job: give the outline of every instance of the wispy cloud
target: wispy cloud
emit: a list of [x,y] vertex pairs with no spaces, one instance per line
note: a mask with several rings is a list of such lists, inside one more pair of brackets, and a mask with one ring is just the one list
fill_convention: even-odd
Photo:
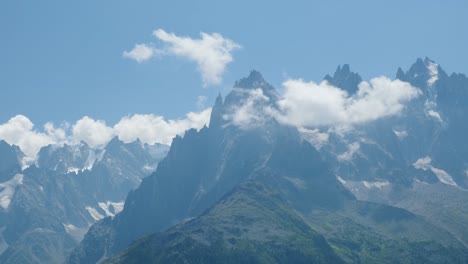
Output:
[[178,36],[173,33],[169,33],[162,29],[156,29],[153,34],[164,46],[157,48],[150,44],[138,44],[130,51],[124,51],[123,56],[141,62],[148,60],[157,55],[171,55],[186,59],[196,63],[202,78],[204,85],[215,85],[222,82],[222,76],[227,65],[233,61],[232,51],[240,48],[240,45],[218,33],[214,33],[210,34],[202,32],[200,34],[200,38],[196,39],[185,36]]
[[259,88],[257,89],[247,90],[235,88],[234,92],[239,94],[243,99],[241,104],[236,106],[227,113],[223,117],[234,125],[239,127],[243,129],[248,129],[260,127],[265,124],[268,119],[273,117],[273,111],[269,103],[269,98],[263,94],[263,91]]
[[206,102],[207,102],[207,98],[208,97],[200,95],[202,96],[198,96],[197,99],[196,105],[198,109],[202,109],[205,108]]
[[124,51],[122,56],[126,58],[132,59],[140,63],[149,59],[161,53],[161,51],[149,45],[145,44],[136,44],[132,50],[128,51]]

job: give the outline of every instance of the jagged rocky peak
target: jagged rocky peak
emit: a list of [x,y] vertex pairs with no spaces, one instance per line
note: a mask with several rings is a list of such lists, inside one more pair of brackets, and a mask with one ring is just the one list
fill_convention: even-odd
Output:
[[272,90],[275,88],[274,87],[264,80],[263,76],[262,75],[259,71],[255,70],[251,70],[249,76],[236,81],[234,87],[237,88],[251,89],[255,89],[259,88],[263,90]]
[[335,86],[347,91],[348,93],[353,94],[358,90],[358,86],[361,81],[362,83],[362,79],[360,75],[356,73],[351,71],[350,68],[349,64],[344,64],[343,66],[339,65],[336,70],[333,76],[333,77],[327,74],[324,79],[324,80],[328,81],[331,85]]
[[215,101],[214,107],[215,106],[222,105],[223,103],[223,99],[221,95],[221,93],[219,93]]
[[222,94],[219,94],[216,99],[213,107],[211,113],[210,120],[209,124],[210,128],[220,128],[224,122],[223,117],[224,112],[223,107],[223,99],[221,95]]
[[114,136],[107,144],[105,148],[105,149],[110,150],[110,149],[119,148],[125,144],[118,136]]
[[4,177],[8,177],[9,175],[14,173],[20,171],[21,167],[20,165],[20,161],[24,156],[19,147],[8,144],[5,140],[0,140],[0,181]]
[[87,143],[83,141],[77,144],[52,144],[41,148],[38,154],[38,158],[35,164],[38,168],[52,170],[61,173],[77,172],[91,169],[95,158],[95,151],[89,147]]
[[448,77],[447,75],[439,64],[427,57],[425,59],[417,58],[416,62],[410,67],[408,71],[405,72],[399,67],[395,78],[405,81],[410,82],[411,84],[421,88],[429,88],[434,86],[436,82],[442,78]]

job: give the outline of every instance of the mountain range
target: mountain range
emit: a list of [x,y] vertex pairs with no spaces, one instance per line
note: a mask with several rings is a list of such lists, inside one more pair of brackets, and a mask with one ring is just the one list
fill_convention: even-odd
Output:
[[[408,106],[402,114],[369,124],[359,125],[346,133],[329,128],[299,130],[283,124],[268,116],[256,119],[258,124],[245,129],[228,122],[233,110],[243,107],[252,95],[260,90],[267,99],[252,106],[261,110],[266,103],[274,108],[281,95],[255,70],[249,76],[238,81],[225,99],[218,97],[212,111],[210,126],[197,131],[189,130],[183,138],[175,138],[167,156],[160,164],[156,172],[143,180],[142,185],[128,195],[125,209],[114,218],[101,221],[91,228],[81,244],[71,255],[69,263],[91,263],[107,259],[108,263],[171,262],[181,263],[234,262],[284,263],[286,258],[306,263],[354,262],[464,263],[467,259],[465,228],[467,221],[463,204],[466,199],[466,177],[463,170],[455,171],[454,162],[460,168],[466,168],[466,164],[455,160],[445,164],[441,158],[447,149],[441,142],[455,139],[450,131],[464,129],[458,124],[451,126],[453,118],[438,95],[438,87],[454,86],[467,90],[468,80],[462,75],[447,76],[442,69],[429,59],[419,60],[404,74],[400,69],[397,77],[423,90],[423,95]],[[338,68],[334,76],[324,77],[328,82],[343,87],[351,94],[356,92],[361,78],[346,65]],[[466,147],[461,143],[448,149],[454,152],[462,152]],[[458,100],[463,93],[455,89],[457,95],[446,95]]]
[[19,148],[0,140],[0,154],[2,158],[0,165],[2,181],[0,185],[0,227],[2,231],[0,237],[0,263],[63,263],[72,249],[76,247],[92,224],[107,216],[113,216],[122,210],[125,197],[130,190],[138,186],[142,178],[154,171],[159,160],[165,156],[169,146],[143,144],[139,141],[125,143],[114,137],[104,149],[92,149],[85,142],[75,145],[49,145],[40,150],[37,161],[30,167],[22,170],[22,160],[24,156]]
[[[374,121],[345,127],[332,126],[298,127],[285,124],[271,115],[264,114],[264,109],[279,110],[280,93],[256,70],[239,80],[225,97],[218,96],[212,110],[209,124],[199,130],[192,129],[175,138],[170,146],[143,144],[139,142],[125,143],[114,137],[104,149],[92,149],[83,142],[77,145],[49,146],[42,148],[35,164],[24,170],[21,161],[24,156],[19,148],[0,141],[0,215],[2,263],[351,263],[468,263],[468,160],[468,145],[463,143],[468,132],[467,116],[468,78],[462,74],[448,74],[431,59],[419,59],[406,71],[398,69],[395,79],[406,82],[419,89],[420,96],[410,101],[400,113]],[[359,92],[362,78],[347,65],[337,67],[335,74],[325,76],[324,81],[343,90],[352,97]],[[256,112],[249,122],[236,122],[236,113],[247,108]],[[253,101],[252,97],[262,97],[261,101]]]

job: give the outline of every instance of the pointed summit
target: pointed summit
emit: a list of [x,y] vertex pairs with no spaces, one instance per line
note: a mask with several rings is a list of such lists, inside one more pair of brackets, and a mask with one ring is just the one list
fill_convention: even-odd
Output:
[[118,151],[122,145],[123,146],[125,143],[121,140],[120,140],[118,136],[114,136],[107,144],[105,147],[106,150],[109,151]]
[[214,106],[218,106],[223,104],[223,99],[221,95],[221,93],[219,93],[215,101],[215,102]]
[[405,74],[401,67],[398,67],[397,73],[396,75],[396,79],[403,80],[405,78]]
[[358,90],[358,86],[361,81],[362,83],[362,79],[360,75],[356,73],[352,72],[351,72],[349,64],[344,64],[342,67],[339,65],[336,70],[333,76],[327,75],[325,76],[324,80],[328,81],[331,85],[335,86],[347,91],[348,93],[353,94]]
[[21,168],[19,158],[22,153],[20,149],[16,146],[8,144],[5,140],[0,140],[0,182],[8,180],[9,176],[13,176],[14,172],[19,172]]
[[223,123],[223,99],[220,93],[219,93],[215,101],[215,103],[212,109],[211,113],[210,120],[209,124],[210,128],[220,128]]
[[344,64],[341,70],[341,73],[345,75],[349,75],[351,73],[349,64]]
[[416,61],[405,74],[400,67],[397,73],[396,78],[404,81],[409,82],[413,85],[422,88],[428,88],[434,86],[437,81],[441,78],[448,76],[437,63],[426,56],[424,59],[418,57]]
[[236,81],[234,86],[235,88],[254,89],[260,88],[263,90],[271,90],[275,88],[265,81],[262,75],[259,71],[255,70],[252,70],[249,75],[249,76]]
[[233,89],[225,98],[224,107],[231,107],[235,105],[239,105],[243,103],[250,95],[252,91],[260,89],[264,96],[268,97],[270,103],[277,101],[279,97],[277,90],[263,78],[262,74],[258,71],[252,70],[247,78],[245,77],[235,82]]

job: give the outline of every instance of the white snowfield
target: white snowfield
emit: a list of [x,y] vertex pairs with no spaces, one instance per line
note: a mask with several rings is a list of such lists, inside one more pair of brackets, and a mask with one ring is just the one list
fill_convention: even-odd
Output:
[[430,170],[436,175],[440,182],[444,183],[445,184],[454,186],[458,187],[458,186],[451,176],[448,173],[441,169],[436,168],[431,165],[432,160],[430,157],[426,156],[426,157],[418,159],[413,165],[416,169],[429,170]]
[[22,184],[24,175],[22,174],[16,174],[13,178],[5,182],[1,183],[0,184],[0,207],[1,207],[6,210],[9,206],[12,198],[15,192],[17,186]]
[[105,217],[109,216],[114,217],[114,216],[122,211],[124,206],[124,202],[122,201],[118,202],[108,201],[106,202],[99,202],[98,204],[99,208],[97,209],[93,207],[89,206],[85,207],[85,208],[94,220],[97,221],[102,219]]

